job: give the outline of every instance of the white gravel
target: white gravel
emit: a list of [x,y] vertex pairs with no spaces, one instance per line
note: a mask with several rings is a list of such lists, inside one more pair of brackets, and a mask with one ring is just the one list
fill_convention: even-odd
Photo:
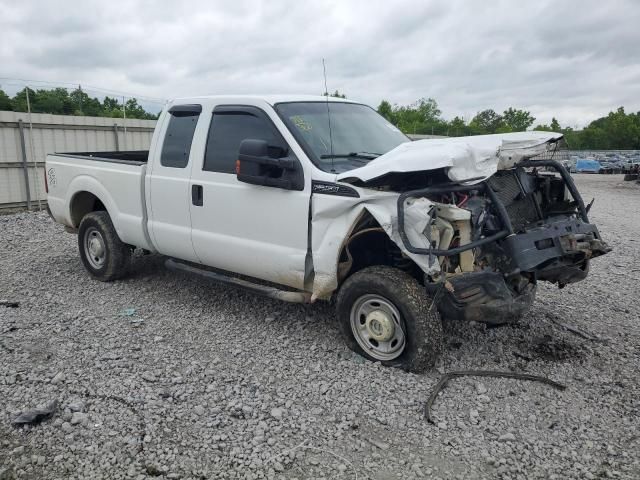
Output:
[[[517,326],[490,329],[474,324],[445,324],[447,347],[438,368],[428,375],[408,374],[362,360],[342,346],[330,305],[288,305],[164,270],[162,258],[150,256],[135,259],[135,273],[127,280],[106,284],[91,280],[80,265],[75,239],[42,213],[0,216],[0,299],[20,301],[19,308],[0,308],[0,478],[252,478],[401,479],[424,478],[639,478],[640,352],[640,283],[640,188],[615,176],[577,176],[585,199],[597,198],[591,215],[615,251],[593,262],[589,279],[561,290],[543,285],[533,311]],[[568,385],[561,393],[545,385],[509,379],[463,378],[453,380],[434,403],[435,426],[424,421],[422,406],[442,372],[463,369],[499,369],[541,374]],[[19,412],[56,400],[61,404],[55,416],[38,425],[15,428],[10,423]],[[564,329],[550,319],[570,324],[605,341],[589,341]]]

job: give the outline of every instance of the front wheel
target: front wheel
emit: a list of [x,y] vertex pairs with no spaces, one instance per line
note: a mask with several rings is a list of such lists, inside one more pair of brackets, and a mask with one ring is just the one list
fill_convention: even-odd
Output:
[[108,282],[122,277],[127,273],[132,252],[130,247],[120,240],[109,216],[105,210],[88,213],[81,221],[78,233],[78,244],[81,259],[86,269],[92,276],[101,281]]
[[412,277],[401,270],[384,266],[376,266],[364,269],[354,274],[346,280],[339,292],[337,300],[337,316],[341,331],[349,348],[371,360],[379,361],[385,365],[401,368],[411,372],[420,373],[433,366],[441,351],[442,345],[442,326],[437,307],[422,286]]

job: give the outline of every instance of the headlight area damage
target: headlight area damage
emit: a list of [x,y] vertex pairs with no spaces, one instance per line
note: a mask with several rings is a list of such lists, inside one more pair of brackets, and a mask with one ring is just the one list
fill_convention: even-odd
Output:
[[564,145],[563,135],[549,132],[522,132],[524,133],[420,141],[404,144],[364,166],[338,176],[337,180],[354,185],[359,197],[314,196],[312,204],[312,244],[314,275],[313,291],[316,297],[326,296],[348,275],[370,264],[385,264],[401,268],[421,280],[436,300],[443,317],[499,323],[517,320],[534,301],[537,281],[549,281],[561,287],[584,279],[588,272],[590,259],[609,252],[595,225],[589,223],[588,212],[569,173],[558,160]]

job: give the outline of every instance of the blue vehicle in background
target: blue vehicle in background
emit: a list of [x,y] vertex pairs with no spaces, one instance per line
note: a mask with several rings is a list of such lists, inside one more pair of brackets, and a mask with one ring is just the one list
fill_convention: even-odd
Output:
[[593,159],[583,159],[579,158],[576,162],[575,168],[575,172],[580,173],[597,173],[600,171],[601,165],[599,162]]

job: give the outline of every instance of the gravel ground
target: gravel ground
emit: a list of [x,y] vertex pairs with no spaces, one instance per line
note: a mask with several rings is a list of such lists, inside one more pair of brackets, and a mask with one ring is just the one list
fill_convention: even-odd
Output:
[[[161,257],[137,257],[132,277],[109,285],[88,279],[78,257],[75,239],[41,213],[0,216],[0,298],[20,301],[19,308],[0,307],[0,478],[284,478],[378,479],[399,478],[640,478],[639,371],[640,188],[615,176],[577,176],[585,200],[597,197],[591,215],[615,251],[593,262],[588,280],[562,290],[542,285],[536,306],[519,325],[491,329],[468,323],[445,324],[447,349],[434,372],[416,376],[365,361],[344,348],[329,305],[300,306],[273,301],[164,270]],[[423,419],[423,404],[442,372],[463,369],[510,370],[544,375],[567,385],[565,392],[523,380],[463,378],[452,381],[434,403],[435,426]],[[15,428],[10,424],[19,412],[55,400],[60,404],[53,417],[37,425]],[[553,321],[569,324],[596,338],[586,339],[563,328]]]

